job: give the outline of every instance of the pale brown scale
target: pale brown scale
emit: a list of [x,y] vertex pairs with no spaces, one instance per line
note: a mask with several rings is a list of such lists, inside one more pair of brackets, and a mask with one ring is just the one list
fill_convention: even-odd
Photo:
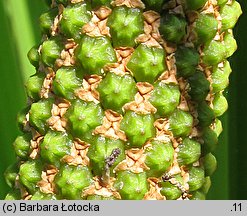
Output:
[[109,7],[103,6],[101,7],[97,10],[95,11],[94,12],[100,20],[106,19],[111,13],[112,11]]
[[144,19],[144,34],[140,34],[135,40],[137,43],[141,43],[144,44],[149,47],[153,47],[162,48],[161,43],[163,43],[163,39],[161,37],[159,33],[160,19],[160,15],[157,13],[153,11],[147,11],[143,13]]
[[120,76],[125,76],[123,75],[128,74],[130,73],[126,66],[130,58],[132,53],[134,52],[134,48],[124,47],[118,47],[120,48],[115,48],[115,50],[117,58],[117,63],[113,63],[107,64],[104,68],[105,72],[106,71],[112,72]]
[[171,13],[177,14],[183,16],[181,17],[185,17],[185,12],[184,14],[183,6],[181,5],[179,5],[177,6],[171,10]]
[[130,110],[140,114],[148,114],[157,112],[157,110],[149,101],[150,96],[151,98],[151,92],[153,88],[154,87],[150,84],[146,82],[139,82],[136,84],[138,91],[135,96],[133,101],[130,102],[125,104],[123,107],[124,110]]
[[57,131],[66,132],[66,127],[67,123],[65,119],[63,117],[70,105],[71,104],[67,101],[63,100],[57,100],[55,105],[54,103],[52,106],[51,114],[53,115],[47,120],[48,125],[52,128],[52,129]]
[[55,67],[58,68],[62,67],[63,66],[73,66],[75,63],[75,57],[74,52],[78,44],[75,43],[73,39],[68,39],[65,44],[65,49],[62,50],[60,56],[60,58],[56,59],[55,63]]
[[126,136],[124,132],[120,130],[120,123],[123,117],[119,114],[118,113],[108,109],[108,110],[105,111],[105,116],[104,116],[102,125],[96,127],[93,133],[94,134],[98,134],[103,135],[108,138],[116,139],[120,139],[124,141],[125,141],[127,140]]
[[153,26],[148,23],[149,22],[144,21],[144,34],[142,34],[150,37],[151,37],[152,30],[153,28],[151,27]]
[[75,93],[76,96],[85,101],[92,101],[96,103],[97,105],[99,102],[99,94],[96,89],[97,89],[98,86],[102,79],[102,77],[97,75],[91,75],[87,77],[86,76],[83,80],[82,87],[76,90]]
[[34,137],[33,135],[33,139],[30,141],[30,145],[32,149],[31,153],[30,153],[29,157],[33,159],[37,159],[37,158],[39,155],[40,148],[40,144],[44,137],[39,135],[38,137]]
[[176,107],[179,109],[184,111],[188,111],[186,112],[190,111],[188,104],[188,100],[182,95],[181,94],[180,104]]
[[120,170],[127,170],[131,171],[135,173],[140,173],[146,171],[144,170],[149,170],[149,168],[145,163],[146,156],[144,153],[144,149],[132,148],[133,149],[125,150],[126,158],[126,159],[122,161],[114,168],[114,172],[116,172]]
[[112,196],[117,199],[121,199],[121,197],[119,193],[118,193],[114,187],[114,183],[116,179],[112,177],[109,178],[109,180],[108,184],[103,186],[101,180],[101,178],[97,176],[93,177],[94,183],[92,184],[84,190],[81,196],[84,197],[86,197],[90,195],[97,195],[105,197],[110,197]]
[[150,83],[146,82],[138,82],[136,85],[139,92],[143,95],[150,93],[154,88]]
[[148,180],[147,180],[149,184],[149,190],[144,196],[144,200],[166,200],[165,196],[162,196],[160,192],[161,188],[158,185],[159,179],[155,178],[148,178]]
[[51,68],[47,68],[46,70],[45,68],[46,75],[45,79],[44,79],[42,87],[40,93],[40,97],[43,98],[49,98],[49,97],[51,93],[51,88],[53,80],[55,76],[55,72]]
[[40,189],[40,191],[46,194],[54,194],[55,192],[55,186],[54,181],[53,183],[55,177],[58,172],[58,169],[54,166],[53,165],[49,165],[45,171],[42,171],[41,178],[43,179],[37,183],[37,185]]
[[132,8],[139,8],[144,9],[145,7],[145,6],[141,0],[115,0],[110,3],[114,6],[126,6]]
[[93,37],[102,36],[108,36],[110,37],[109,27],[107,25],[107,19],[108,17],[111,13],[111,9],[110,9],[106,7],[102,7],[97,10],[98,11],[92,11],[93,15],[91,21],[83,26],[82,29],[82,33],[84,33],[88,35]]
[[78,139],[76,140],[74,140],[70,151],[70,155],[65,155],[61,160],[69,164],[69,165],[73,165],[77,166],[78,165],[89,166],[89,161],[90,161],[88,157],[87,156],[88,149],[90,145],[90,144],[87,143]]

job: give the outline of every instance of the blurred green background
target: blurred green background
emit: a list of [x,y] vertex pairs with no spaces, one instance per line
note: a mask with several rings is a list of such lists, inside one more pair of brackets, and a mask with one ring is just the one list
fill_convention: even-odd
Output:
[[[38,18],[42,13],[48,9],[44,0],[0,0],[0,98],[0,199],[3,199],[6,193],[9,189],[4,180],[3,173],[7,166],[15,160],[14,152],[12,148],[12,143],[19,132],[16,123],[16,116],[18,111],[25,107],[26,100],[24,85],[23,85],[28,77],[36,72],[29,62],[26,55],[30,48],[39,42],[41,38],[38,22]],[[247,199],[247,141],[244,139],[247,134],[247,0],[239,0],[244,12],[234,30],[235,36],[238,42],[239,49],[230,59],[233,71],[230,78],[230,85],[226,91],[229,103],[229,107],[228,111],[221,119],[223,123],[224,130],[220,137],[219,144],[216,154],[218,162],[218,167],[216,172],[212,178],[212,185],[207,199]]]

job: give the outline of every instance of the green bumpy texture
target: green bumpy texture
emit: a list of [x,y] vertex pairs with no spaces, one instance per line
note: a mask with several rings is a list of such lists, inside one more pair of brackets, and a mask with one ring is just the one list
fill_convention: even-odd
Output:
[[155,133],[155,129],[153,125],[154,121],[154,117],[150,114],[146,115],[141,115],[136,113],[132,111],[127,111],[123,118],[121,122],[121,129],[126,133],[129,144],[128,142],[129,147],[140,147],[145,144],[145,143],[149,138],[153,137]]
[[193,75],[196,71],[196,67],[198,66],[199,62],[199,56],[198,52],[194,49],[193,48],[189,48],[182,46],[180,46],[175,53],[176,62],[177,72],[178,76],[181,76],[187,78]]
[[[182,194],[182,192],[180,188],[179,188],[175,185],[168,181],[164,182],[161,182],[160,185],[162,187],[160,193],[165,196],[168,200],[175,200],[179,198]],[[184,183],[182,177],[178,174],[173,177],[176,181],[178,183],[182,185],[182,187]]]
[[199,16],[197,20],[196,20],[194,24],[195,26],[194,30],[196,34],[196,38],[195,40],[197,44],[202,44],[213,39],[215,36],[217,32],[218,26],[218,22],[213,15],[209,14],[199,14]]
[[32,138],[32,135],[28,133],[21,135],[16,138],[13,144],[15,151],[16,155],[21,158],[23,159],[27,159],[31,150],[30,142]]
[[174,151],[173,147],[171,143],[164,143],[160,142],[155,141],[151,142],[151,144],[152,146],[145,151],[146,155],[146,157],[145,164],[151,169],[147,171],[147,176],[149,176],[160,177],[171,165],[173,161]]
[[52,38],[43,42],[41,52],[41,56],[42,62],[46,65],[51,67],[54,66],[55,61],[60,57],[60,54],[63,48],[62,45],[61,39],[56,37]]
[[117,61],[115,51],[114,51],[110,41],[107,37],[102,37],[104,36],[97,37],[83,36],[77,49],[77,56],[81,64],[85,74],[94,74],[101,75],[104,73],[103,68],[106,64],[111,63],[113,63]]
[[155,107],[157,109],[157,113],[161,116],[167,116],[171,114],[176,108],[178,105],[180,101],[180,94],[179,87],[176,85],[170,84],[166,84],[162,82],[156,82],[154,85],[154,89],[149,100]]
[[186,34],[186,28],[187,24],[186,20],[182,16],[171,14],[165,13],[165,15],[161,17],[160,32],[165,39],[170,42],[174,43],[179,44],[185,36]]
[[102,103],[102,106],[106,109],[111,109],[120,113],[124,110],[122,110],[123,105],[129,102],[134,100],[134,97],[137,92],[135,80],[130,76],[129,75],[119,76],[113,73],[109,72],[108,72],[104,79],[101,81],[97,89],[100,95],[100,99]]
[[133,200],[138,200],[143,199],[143,198],[145,194],[148,190],[148,185],[146,180],[147,176],[146,176],[145,172],[139,173],[138,174],[130,172],[131,171],[124,171],[118,173],[116,181],[114,185],[115,187],[119,192],[122,198],[122,199]]
[[176,110],[175,110],[169,118],[169,123],[170,125],[169,130],[173,133],[175,137],[184,137],[189,135],[192,129],[193,121],[193,117],[187,112],[178,109]]
[[141,44],[135,50],[131,57],[131,58],[127,64],[128,69],[132,72],[136,81],[141,82],[145,82],[153,83],[158,77],[161,73],[165,71],[166,67],[164,60],[165,56],[165,54],[164,50],[159,48],[153,47],[149,47],[145,45]]
[[29,160],[31,161],[27,161],[21,165],[20,164],[19,175],[20,181],[27,189],[30,193],[34,193],[36,190],[37,184],[41,179],[42,165],[41,161],[33,160]]
[[29,114],[30,123],[36,130],[42,134],[46,134],[44,133],[48,130],[48,126],[47,121],[51,116],[51,111],[52,107],[53,99],[47,100],[43,99],[33,104],[32,104],[30,109]]
[[85,188],[89,186],[92,182],[92,174],[88,168],[88,167],[84,166],[80,166],[64,165],[60,170],[59,174],[55,177],[55,182],[59,191],[59,195],[57,196],[61,196],[67,199],[71,199],[73,200],[77,199],[81,199],[82,191]]
[[48,131],[44,137],[44,138],[40,145],[40,152],[42,159],[50,164],[54,165],[58,167],[60,166],[60,160],[61,160],[63,156],[70,153],[70,149],[72,145],[72,140],[68,138],[68,135],[62,132],[50,131]]
[[37,73],[29,78],[26,83],[26,90],[28,97],[30,97],[32,100],[37,101],[40,99],[41,99],[40,94],[41,88],[42,88],[45,77],[45,74],[41,73],[37,72],[39,73]]
[[200,158],[201,154],[201,144],[198,142],[194,140],[189,138],[185,138],[181,144],[179,146],[178,159],[178,163],[181,165],[187,165],[191,164],[195,162]]
[[72,135],[83,140],[88,140],[91,138],[93,129],[102,124],[103,116],[103,111],[101,107],[93,102],[85,102],[80,100],[76,100],[72,102],[72,106],[67,110],[66,116],[68,120],[69,125],[68,128]]
[[64,9],[62,15],[62,19],[60,23],[61,32],[67,36],[67,37],[76,39],[77,40],[80,38],[81,34],[82,28],[85,24],[89,22],[92,16],[90,12],[88,9],[87,5],[82,3],[77,3],[79,4],[70,5]]
[[69,68],[61,68],[56,71],[56,76],[52,84],[52,86],[54,93],[69,100],[74,99],[75,99],[75,90],[82,86],[82,80],[81,80],[77,70],[73,68],[67,67]]
[[[91,162],[92,168],[95,175],[101,176],[107,171],[109,171],[105,169],[109,168],[112,171],[118,163],[125,159],[124,144],[125,143],[120,140],[114,140],[105,138],[100,136],[101,137],[96,137],[91,144],[87,155],[89,158]],[[119,151],[119,152],[113,160],[112,158],[113,164],[108,165],[106,159],[112,155],[116,149]]]
[[116,7],[111,14],[108,19],[107,24],[110,28],[110,33],[112,37],[113,45],[115,47],[133,47],[136,45],[135,41],[136,37],[142,33],[143,33],[144,24],[143,23],[143,18],[140,9],[136,8],[118,7]]

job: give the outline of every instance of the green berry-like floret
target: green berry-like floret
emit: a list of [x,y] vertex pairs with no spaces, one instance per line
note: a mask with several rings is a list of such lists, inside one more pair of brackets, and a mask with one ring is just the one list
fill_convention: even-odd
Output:
[[[164,182],[162,182],[160,183],[161,189],[160,191],[161,195],[165,196],[167,200],[175,200],[179,198],[182,194],[182,192],[180,188],[179,188],[175,185],[168,181]],[[179,175],[176,175],[172,177],[176,180],[176,183],[178,183],[182,186],[184,186],[183,178]]]
[[181,16],[173,14],[170,14],[166,12],[165,14],[161,16],[161,21],[159,31],[160,29],[160,34],[162,35],[164,39],[170,42],[176,43],[176,44],[180,43],[186,34],[186,29],[187,23],[185,19]]
[[218,93],[214,95],[213,104],[213,110],[216,117],[218,117],[224,114],[225,112],[228,108],[228,104],[227,100],[223,95],[223,94],[219,92],[220,93]]
[[50,38],[50,39],[43,42],[41,50],[41,58],[44,64],[51,67],[54,66],[55,61],[60,57],[60,54],[63,48],[62,43],[60,38],[54,37],[52,38]]
[[37,160],[29,160],[31,161],[26,161],[26,162],[20,165],[19,175],[19,179],[21,183],[25,186],[30,193],[34,193],[35,192],[37,187],[38,187],[37,184],[41,179],[42,168],[42,164],[41,161]]
[[165,53],[164,49],[153,47],[149,47],[143,44],[140,44],[135,50],[130,59],[127,65],[128,69],[132,72],[136,81],[141,82],[147,82],[152,83],[157,79],[160,74],[166,70],[166,67],[164,59],[165,59]]
[[149,100],[153,106],[157,109],[157,113],[161,116],[167,116],[171,114],[176,108],[179,104],[180,100],[180,94],[179,87],[176,85],[172,84],[168,84],[161,82],[156,82],[154,85],[154,89],[151,94],[151,96]]
[[63,97],[70,100],[71,99],[75,99],[75,90],[82,86],[82,80],[79,75],[79,73],[75,68],[69,67],[62,67],[56,71],[56,75],[54,80],[53,81],[52,85],[52,89],[56,95]]
[[79,60],[85,73],[88,74],[94,74],[101,75],[104,73],[103,68],[106,64],[111,63],[113,63],[117,61],[116,56],[116,54],[111,44],[110,40],[106,37],[102,36],[98,37],[92,37],[84,35],[82,38],[76,52],[77,52],[77,57]]
[[145,151],[146,156],[145,163],[150,169],[146,172],[148,177],[149,176],[156,177],[160,177],[171,165],[173,161],[174,151],[174,149],[171,143],[165,143],[157,141],[152,141],[150,144],[153,146],[148,147]]
[[35,67],[37,68],[39,67],[40,55],[40,54],[38,50],[38,46],[33,46],[29,51],[27,55],[28,58],[30,63]]
[[79,39],[81,35],[82,28],[85,24],[89,22],[92,16],[91,12],[88,10],[88,6],[84,3],[79,3],[75,4],[69,5],[65,8],[64,9],[62,14],[62,18],[60,24],[60,29],[62,33],[64,33],[67,37],[75,39]]
[[122,112],[122,108],[124,104],[134,100],[134,97],[137,92],[136,83],[134,79],[129,75],[119,76],[114,73],[108,72],[104,79],[101,81],[97,89],[100,95],[100,99],[103,107],[106,109],[111,109],[118,112]]
[[101,176],[105,173],[103,172],[112,171],[116,165],[120,162],[125,159],[125,152],[124,145],[123,141],[119,140],[110,139],[100,136],[94,138],[90,145],[87,156],[89,157],[93,172],[96,175]]
[[218,41],[214,40],[211,41],[205,44],[205,46],[203,50],[203,54],[202,59],[204,64],[208,66],[211,66],[216,65],[221,62],[226,58],[226,48],[223,42]]
[[70,149],[72,145],[72,141],[68,136],[66,133],[57,131],[48,131],[44,137],[40,145],[40,153],[42,160],[43,160],[50,164],[54,165],[58,167],[60,166],[60,160],[61,160],[63,156],[70,153]]
[[214,93],[219,92],[223,90],[228,86],[229,82],[229,76],[232,71],[230,65],[228,61],[225,61],[224,64],[225,65],[221,68],[220,68],[217,66],[213,67],[211,78],[212,78],[212,83],[211,83],[213,90]]
[[32,103],[29,113],[29,119],[30,123],[36,130],[42,134],[43,134],[47,131],[48,127],[47,121],[51,116],[51,108],[52,110],[53,99],[43,99],[33,104]]
[[215,17],[211,14],[199,14],[199,15],[194,24],[194,31],[196,35],[196,39],[195,39],[197,44],[202,44],[212,40],[215,36],[217,32],[218,26],[218,22]]
[[25,134],[18,136],[15,140],[13,144],[16,155],[22,159],[27,159],[31,149],[30,142],[32,138],[32,135],[28,133],[25,133]]
[[179,164],[182,165],[188,165],[193,163],[199,160],[199,159],[201,155],[201,147],[200,143],[194,140],[189,138],[185,138],[179,146],[178,158],[177,159]]
[[135,40],[137,36],[143,33],[144,24],[143,19],[143,17],[140,9],[136,8],[120,7],[115,7],[110,15],[108,19],[107,24],[110,28],[110,33],[112,37],[113,45],[115,47],[133,47],[136,45]]
[[205,176],[211,176],[215,171],[217,167],[217,161],[215,157],[212,153],[210,153],[206,154],[203,158],[203,164],[205,172]]
[[241,7],[239,3],[237,1],[233,0],[231,4],[224,4],[220,9],[220,15],[222,19],[222,31],[229,29],[232,29],[235,25],[238,19],[242,13]]
[[19,130],[25,132],[23,131],[27,131],[26,130],[25,126],[27,121],[26,116],[28,113],[30,109],[30,106],[28,106],[22,109],[22,110],[18,112],[17,117],[17,123]]
[[92,131],[98,126],[102,124],[103,116],[103,111],[99,104],[95,104],[94,102],[87,102],[80,100],[76,100],[72,102],[72,103],[66,114],[66,118],[68,119],[68,128],[71,133],[74,137],[79,138],[83,140],[87,140],[91,138],[92,135]]
[[122,199],[125,200],[142,200],[145,194],[148,190],[147,177],[145,172],[139,173],[134,173],[130,171],[122,171],[117,174],[117,178],[115,182],[114,186],[118,191],[120,194]]
[[41,30],[44,34],[50,35],[51,31],[51,26],[53,26],[53,23],[55,18],[58,13],[58,9],[59,8],[55,7],[53,8],[52,8],[46,12],[41,15],[39,19],[39,22]]
[[200,71],[197,71],[196,73],[191,76],[188,80],[190,85],[190,89],[189,93],[191,97],[194,101],[201,102],[206,98],[210,90],[210,83],[207,79],[204,73]]
[[37,72],[37,73],[30,77],[28,79],[26,83],[26,90],[28,97],[29,97],[35,101],[38,101],[40,98],[40,92],[42,88],[43,83],[45,78],[45,74],[40,72]]
[[202,127],[206,127],[210,125],[211,125],[211,124],[215,118],[215,115],[213,109],[208,105],[206,101],[201,102],[198,106],[198,115],[199,125]]
[[80,166],[82,165],[75,166],[69,165],[65,165],[60,168],[59,172],[56,176],[54,181],[57,186],[59,193],[63,198],[72,200],[81,199],[82,199],[82,195],[83,189],[89,186],[93,181],[92,177],[92,173],[90,171],[87,166]]
[[175,137],[184,137],[189,135],[192,129],[193,123],[193,117],[187,112],[178,109],[174,111],[169,118],[169,130],[173,133]]
[[222,122],[218,119],[216,117],[214,124],[214,128],[213,129],[214,131],[217,135],[218,138],[219,136],[222,132],[223,131]]
[[132,111],[127,111],[123,118],[121,122],[121,130],[123,130],[127,136],[128,141],[130,147],[140,147],[144,145],[147,140],[155,135],[154,120],[154,119],[153,115],[149,114],[146,115],[138,114]]
[[233,55],[233,54],[237,49],[237,43],[232,33],[227,32],[226,34],[225,32],[224,39],[224,43],[226,47],[226,58],[227,58]]
[[189,171],[189,182],[188,180],[189,188],[190,192],[198,190],[200,188],[201,188],[205,181],[205,173],[203,168],[199,167],[191,167]]
[[192,75],[196,72],[196,67],[198,66],[199,62],[199,54],[195,49],[182,46],[179,46],[175,53],[176,62],[177,72],[178,76],[181,76],[186,78]]
[[207,194],[211,186],[211,180],[210,176],[206,176],[205,179],[203,186],[200,188],[200,192],[201,191],[205,194]]
[[210,152],[214,152],[217,146],[218,142],[218,137],[216,132],[210,128],[209,127],[205,127],[203,131],[202,138],[204,142],[202,146],[203,150],[204,155],[205,154]]

